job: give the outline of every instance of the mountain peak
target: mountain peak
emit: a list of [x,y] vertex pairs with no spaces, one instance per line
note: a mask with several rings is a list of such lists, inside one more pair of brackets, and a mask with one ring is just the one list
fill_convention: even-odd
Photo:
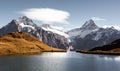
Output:
[[32,20],[26,16],[22,16],[17,19],[28,20]]
[[24,25],[35,26],[37,25],[35,24],[34,23],[31,19],[26,16],[22,16],[17,19],[15,19],[16,23]]
[[28,19],[28,17],[26,16],[22,16],[18,18],[24,19]]
[[17,19],[15,20],[22,22],[26,21],[27,22],[33,22],[31,19],[26,16],[22,16]]
[[94,29],[98,28],[98,27],[92,19],[91,19],[87,21],[86,21],[84,25],[83,24],[82,28],[89,29]]

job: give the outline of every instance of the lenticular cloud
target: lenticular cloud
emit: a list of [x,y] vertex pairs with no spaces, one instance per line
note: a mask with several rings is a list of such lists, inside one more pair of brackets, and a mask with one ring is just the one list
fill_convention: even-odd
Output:
[[21,12],[20,13],[32,19],[40,21],[46,24],[50,24],[59,23],[64,24],[68,24],[67,18],[68,19],[70,15],[69,13],[65,11],[59,10],[48,8],[30,8],[32,9],[27,9]]

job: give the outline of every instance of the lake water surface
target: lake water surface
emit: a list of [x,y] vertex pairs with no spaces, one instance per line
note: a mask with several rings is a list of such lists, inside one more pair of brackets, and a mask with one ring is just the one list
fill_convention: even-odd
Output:
[[50,52],[46,52],[41,55],[22,56],[10,56],[0,57],[0,71],[120,71],[120,56],[116,56],[102,55],[83,54],[74,52],[69,52],[65,53],[61,52],[53,52],[55,53]]

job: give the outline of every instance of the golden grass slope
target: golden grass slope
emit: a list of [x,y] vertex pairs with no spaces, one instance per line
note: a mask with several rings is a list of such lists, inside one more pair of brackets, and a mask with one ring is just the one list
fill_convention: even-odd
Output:
[[7,35],[0,36],[0,55],[4,55],[15,54],[20,54],[35,53],[39,53],[43,51],[53,51],[51,50],[56,51],[62,51],[60,49],[54,48],[51,47],[47,45],[42,42],[41,42],[37,39],[31,35],[27,33],[19,32],[12,32],[14,33],[5,34]]

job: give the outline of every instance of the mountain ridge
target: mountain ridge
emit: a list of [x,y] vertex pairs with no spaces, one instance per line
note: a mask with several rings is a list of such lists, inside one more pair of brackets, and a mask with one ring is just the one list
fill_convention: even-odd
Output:
[[47,24],[44,24],[41,26],[40,27],[36,25],[33,21],[25,16],[18,18],[13,20],[8,24],[0,29],[0,35],[2,35],[13,32],[26,32],[34,36],[40,40],[41,41],[45,43],[50,46],[57,48],[67,49],[70,47],[68,46],[73,46],[73,48],[77,50],[84,49],[89,49],[99,46],[105,45],[115,40],[120,38],[119,35],[120,35],[120,31],[116,29],[113,27],[104,28],[100,27],[95,24],[94,20],[91,19],[85,22],[82,26],[83,27],[73,29],[67,32],[63,32],[62,30],[59,30]]
[[[34,36],[40,40],[41,41],[45,43],[50,46],[58,48],[67,49],[68,45],[69,45],[68,40],[65,36],[61,36],[61,35],[54,32],[48,31],[44,29],[43,28],[38,26],[30,19],[25,16],[18,18],[13,20],[8,24],[0,29],[0,35],[2,35],[13,32],[26,32]],[[63,33],[65,32],[60,32]],[[57,29],[56,31],[58,31]]]

